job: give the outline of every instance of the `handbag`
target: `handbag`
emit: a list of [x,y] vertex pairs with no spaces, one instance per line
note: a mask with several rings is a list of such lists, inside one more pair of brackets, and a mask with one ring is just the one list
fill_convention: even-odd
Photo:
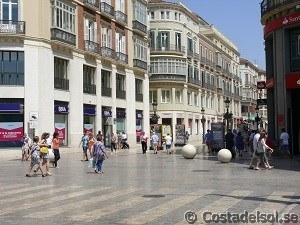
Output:
[[44,147],[46,146],[42,147],[41,146],[40,153],[43,154],[48,154],[49,150],[48,147]]

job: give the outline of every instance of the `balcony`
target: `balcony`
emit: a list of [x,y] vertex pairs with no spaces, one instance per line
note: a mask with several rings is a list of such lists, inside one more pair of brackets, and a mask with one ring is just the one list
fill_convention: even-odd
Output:
[[83,84],[83,93],[88,94],[96,95],[96,85],[92,84]]
[[1,74],[0,77],[0,85],[17,86],[24,86],[24,74]]
[[93,53],[100,54],[100,48],[99,44],[96,43],[91,41],[86,40],[85,43],[85,51],[87,51]]
[[189,50],[187,50],[187,57],[192,58],[194,54],[193,55],[193,51]]
[[137,93],[136,94],[136,101],[141,102],[143,102],[143,94]]
[[299,4],[299,0],[267,0],[263,0],[261,3],[261,17],[265,15],[267,13],[275,9],[277,9],[286,5],[294,3],[296,4],[294,5]]
[[193,53],[193,57],[195,60],[199,60],[199,54],[195,52]]
[[190,77],[188,77],[188,83],[194,84],[200,87],[202,86],[202,82],[200,80]]
[[227,97],[232,97],[233,95],[234,94],[229,91],[225,90],[224,91],[224,95],[229,96]]
[[169,45],[161,45],[151,46],[150,49],[151,52],[159,52],[166,53],[164,52],[173,53],[171,52],[176,53],[180,53],[181,55],[184,54],[185,50],[185,47],[183,46],[171,44]]
[[17,35],[21,34],[24,35],[25,33],[25,21],[18,21],[4,20],[0,20],[0,34]]
[[56,89],[65,90],[69,90],[69,79],[60,78],[56,77],[54,77],[54,88]]
[[88,6],[93,8],[94,9],[98,10],[99,6],[99,0],[84,0],[84,4]]
[[202,85],[203,87],[209,90],[216,91],[217,91],[217,88],[211,84],[210,84],[203,82]]
[[128,55],[125,54],[120,52],[116,52],[116,59],[122,63],[128,64]]
[[126,99],[126,91],[122,90],[116,90],[116,98],[121,99]]
[[147,66],[147,62],[145,62],[141,60],[137,59],[133,59],[133,66],[136,67],[141,68],[139,69],[147,70],[148,69]]
[[112,89],[110,87],[106,87],[102,86],[101,89],[101,95],[107,97],[112,97]]
[[51,40],[55,40],[66,43],[71,45],[76,46],[76,35],[69,33],[65,31],[61,30],[57,28],[51,28]]
[[101,55],[104,57],[111,58],[111,59],[115,59],[116,57],[115,49],[114,51],[113,49],[106,47],[101,47],[100,50]]
[[100,5],[100,11],[102,12],[110,17],[114,17],[114,7],[113,7],[107,3],[105,2],[101,2]]
[[116,21],[125,25],[127,25],[127,15],[120,11],[115,11],[115,19]]
[[148,34],[147,33],[147,26],[143,24],[138,21],[137,22],[136,20],[132,22],[132,29],[136,31],[140,32],[144,35]]
[[151,81],[166,81],[170,82],[170,81],[174,82],[178,82],[183,83],[181,82],[186,82],[186,77],[185,75],[181,75],[165,74],[154,74],[156,75],[151,75],[149,79]]

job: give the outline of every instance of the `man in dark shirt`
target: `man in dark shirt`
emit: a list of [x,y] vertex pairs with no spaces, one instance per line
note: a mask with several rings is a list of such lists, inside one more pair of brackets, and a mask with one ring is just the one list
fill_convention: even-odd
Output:
[[233,150],[234,144],[234,135],[231,131],[231,129],[228,129],[227,134],[225,136],[226,147],[232,154],[232,158],[235,158],[235,151]]

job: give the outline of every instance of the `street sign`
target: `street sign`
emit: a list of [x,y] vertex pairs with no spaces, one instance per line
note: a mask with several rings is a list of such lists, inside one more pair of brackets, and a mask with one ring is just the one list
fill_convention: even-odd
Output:
[[37,129],[38,127],[38,122],[36,121],[29,121],[29,128],[32,129]]
[[257,105],[260,106],[267,105],[267,99],[257,99]]
[[260,89],[266,89],[266,82],[264,81],[258,81],[257,84],[257,88]]
[[32,121],[37,121],[38,119],[38,112],[36,111],[30,111],[29,114],[29,120]]

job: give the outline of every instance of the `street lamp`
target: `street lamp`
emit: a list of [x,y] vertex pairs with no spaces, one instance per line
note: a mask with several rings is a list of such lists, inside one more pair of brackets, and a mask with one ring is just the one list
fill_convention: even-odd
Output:
[[205,136],[204,138],[205,132],[205,124],[206,120],[204,116],[205,112],[205,109],[202,107],[201,111],[202,117],[201,121],[203,129],[203,145],[205,142]]
[[229,100],[228,96],[225,101],[224,101],[226,109],[226,113],[224,114],[224,118],[226,121],[227,125],[226,130],[230,129],[229,128],[229,120],[233,119],[232,118],[232,113],[229,113],[230,98]]
[[261,117],[260,119],[258,112],[259,114],[259,109],[258,104],[255,109],[256,110],[256,114],[257,114],[255,118],[255,122],[257,123],[257,131],[259,128],[259,123],[261,119]]
[[158,117],[156,113],[157,111],[157,105],[158,105],[156,100],[153,100],[152,105],[154,114],[153,115],[152,117],[151,115],[151,121],[154,123],[152,124],[157,124],[158,120]]

